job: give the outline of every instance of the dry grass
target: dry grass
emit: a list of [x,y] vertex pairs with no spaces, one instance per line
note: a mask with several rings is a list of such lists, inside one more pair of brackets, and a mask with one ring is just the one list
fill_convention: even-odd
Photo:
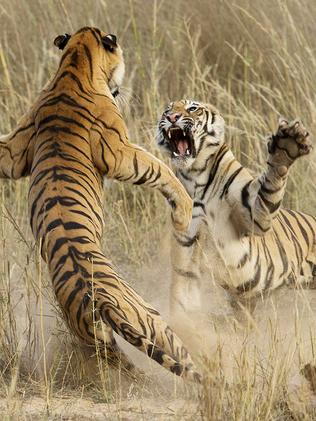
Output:
[[[157,154],[153,141],[155,124],[163,105],[171,99],[190,97],[215,103],[227,120],[227,138],[238,158],[257,173],[265,163],[265,135],[275,127],[278,116],[301,117],[312,133],[316,133],[316,31],[315,27],[316,3],[309,0],[234,0],[197,0],[193,2],[182,0],[119,0],[115,2],[104,0],[34,0],[27,2],[16,0],[2,0],[0,4],[0,132],[7,132],[30,105],[56,67],[60,53],[51,45],[56,34],[73,31],[82,26],[93,25],[117,34],[125,52],[127,71],[122,105],[132,140]],[[0,411],[9,418],[60,419],[64,416],[103,418],[107,413],[110,419],[191,419],[199,417],[214,420],[272,420],[313,419],[308,393],[304,390],[300,404],[293,402],[288,385],[292,375],[305,360],[314,358],[314,307],[311,294],[289,292],[275,296],[284,306],[274,311],[274,304],[259,303],[254,321],[233,328],[228,320],[217,325],[216,344],[205,363],[212,374],[198,393],[200,399],[193,399],[191,390],[183,390],[179,382],[150,365],[148,377],[132,380],[122,373],[110,373],[99,358],[88,358],[67,331],[56,308],[48,277],[39,257],[28,226],[27,205],[27,179],[18,182],[2,181],[1,185],[0,348]],[[163,282],[157,267],[162,260],[160,249],[169,212],[162,198],[153,192],[113,183],[106,192],[104,249],[139,292],[164,310],[169,279]],[[316,214],[315,166],[313,157],[299,163],[292,172],[286,197],[286,205]],[[185,414],[180,399],[188,396],[196,403]],[[89,408],[91,400],[102,405],[93,411]],[[33,396],[39,397],[35,409],[29,403]],[[76,405],[85,399],[90,403],[78,409]],[[233,368],[233,376],[227,374],[227,368]],[[226,333],[229,341],[218,339]],[[160,282],[159,295],[156,286],[152,282]],[[170,409],[171,401],[178,403]],[[165,265],[162,272],[167,277]]]

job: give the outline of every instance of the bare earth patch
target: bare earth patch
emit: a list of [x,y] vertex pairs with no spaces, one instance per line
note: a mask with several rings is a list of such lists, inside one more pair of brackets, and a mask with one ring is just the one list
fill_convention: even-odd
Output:
[[114,403],[94,403],[93,401],[85,399],[52,399],[48,409],[44,398],[37,397],[25,399],[15,399],[11,401],[9,405],[5,399],[0,400],[0,415],[2,420],[7,417],[11,419],[40,420],[46,419],[53,420],[93,420],[97,421],[106,420],[158,420],[196,420],[201,419],[197,414],[197,407],[193,404],[189,404],[184,400],[179,399],[160,402],[154,399],[148,399],[139,401],[135,400],[124,400]]

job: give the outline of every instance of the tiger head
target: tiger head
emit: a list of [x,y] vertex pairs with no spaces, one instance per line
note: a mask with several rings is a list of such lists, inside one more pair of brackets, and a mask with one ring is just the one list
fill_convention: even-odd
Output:
[[73,35],[66,34],[57,36],[54,41],[55,46],[62,50],[65,50],[60,62],[60,70],[66,66],[70,66],[74,72],[80,68],[81,75],[85,71],[91,85],[97,81],[104,80],[109,88],[111,93],[114,97],[119,94],[119,89],[123,80],[125,68],[122,50],[117,42],[116,36],[112,34],[107,34],[96,28],[90,27],[84,27],[78,31]]
[[170,154],[172,161],[175,166],[184,168],[189,167],[197,160],[204,159],[211,155],[215,154],[224,141],[224,120],[217,110],[212,105],[201,103],[191,100],[181,100],[176,102],[172,102],[166,107],[158,124],[158,130],[157,139],[158,145]]

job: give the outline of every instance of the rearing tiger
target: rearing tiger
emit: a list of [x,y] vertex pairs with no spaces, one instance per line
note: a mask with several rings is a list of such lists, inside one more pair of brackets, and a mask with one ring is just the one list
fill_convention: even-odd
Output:
[[290,123],[281,119],[276,134],[269,138],[268,148],[269,152],[266,170],[258,177],[253,177],[235,158],[232,152],[224,141],[224,119],[213,106],[189,100],[182,100],[170,104],[165,110],[159,123],[158,136],[158,145],[169,152],[178,177],[194,201],[193,206],[193,218],[187,233],[174,233],[172,252],[173,275],[171,293],[171,314],[179,334],[191,314],[200,309],[201,303],[201,281],[203,274],[212,274],[215,281],[235,295],[245,297],[253,296],[266,290],[275,288],[287,282],[301,283],[313,278],[316,261],[315,245],[316,241],[316,219],[309,215],[280,208],[286,185],[289,169],[296,159],[309,153],[312,144],[307,140],[308,134],[301,122],[297,120]]
[[146,185],[159,190],[173,206],[172,219],[176,228],[182,230],[187,227],[191,216],[192,202],[182,185],[165,165],[148,153],[128,141],[127,129],[113,98],[118,92],[124,73],[123,55],[114,35],[109,35],[95,28],[84,27],[73,35],[61,35],[54,40],[55,45],[64,50],[57,72],[14,131],[1,139],[0,148],[0,176],[16,179],[30,174],[29,205],[32,232],[41,246],[42,257],[47,261],[57,299],[70,327],[82,341],[93,346],[97,345],[116,357],[120,352],[113,336],[113,330],[133,345],[173,373],[195,379],[199,378],[190,356],[180,340],[162,319],[159,313],[142,299],[114,270],[100,248],[100,242],[104,222],[101,201],[103,176],[140,185]]

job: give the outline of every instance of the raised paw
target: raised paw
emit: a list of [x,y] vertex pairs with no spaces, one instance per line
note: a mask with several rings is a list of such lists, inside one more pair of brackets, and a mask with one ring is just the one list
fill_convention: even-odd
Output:
[[[279,159],[278,160],[280,164],[290,164],[299,157],[306,155],[312,150],[312,144],[308,138],[309,134],[299,119],[294,120],[290,122],[284,119],[280,119],[276,134],[272,135],[268,138],[268,149],[270,154],[277,154]],[[284,161],[282,163],[282,156]]]

